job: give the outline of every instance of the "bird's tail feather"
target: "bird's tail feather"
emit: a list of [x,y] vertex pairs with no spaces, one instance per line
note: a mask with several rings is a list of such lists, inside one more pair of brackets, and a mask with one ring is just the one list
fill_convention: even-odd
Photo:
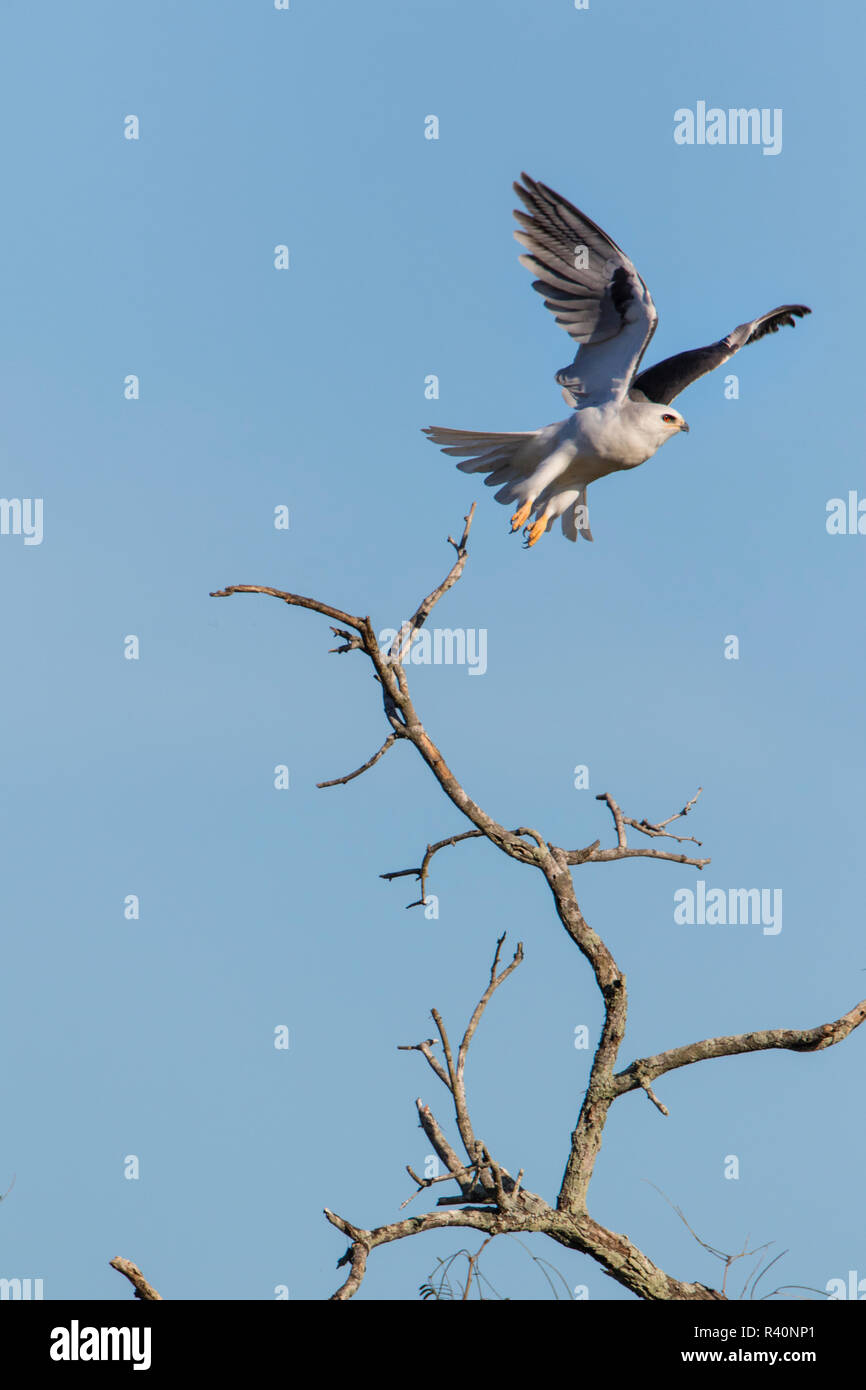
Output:
[[587,490],[585,485],[568,495],[567,504],[561,514],[561,526],[563,534],[570,540],[577,541],[578,536],[591,543],[594,539],[590,528],[587,498]]
[[[448,455],[464,458],[457,466],[459,470],[468,473],[495,473],[499,475],[486,480],[491,485],[504,481],[520,457],[525,454],[527,445],[537,437],[538,431],[515,433],[498,433],[460,430],[436,426],[426,428],[423,432]],[[521,463],[525,463],[525,458],[520,458]]]
[[[485,486],[497,487],[496,500],[505,504],[523,502],[527,495],[527,480],[543,452],[547,430],[517,433],[498,433],[470,431],[434,426],[426,428],[423,432],[448,455],[464,458],[456,467],[467,473],[486,473]],[[562,531],[569,540],[576,541],[579,537],[592,542],[586,503],[586,486],[582,485],[562,497],[564,505],[552,512],[548,522],[549,530],[557,516],[561,516]],[[549,497],[544,493],[534,509],[539,517],[544,510]]]

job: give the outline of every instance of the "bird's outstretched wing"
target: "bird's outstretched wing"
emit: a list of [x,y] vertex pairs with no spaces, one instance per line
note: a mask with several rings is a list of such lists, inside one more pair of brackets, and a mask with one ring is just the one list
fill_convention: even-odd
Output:
[[532,283],[565,330],[580,345],[573,364],[558,371],[556,378],[573,405],[582,397],[589,397],[593,403],[625,397],[656,324],[657,315],[650,293],[629,259],[602,229],[559,194],[522,173],[523,184],[515,183],[514,188],[529,212],[514,211],[523,229],[513,235],[530,254],[520,256],[520,262],[539,277]]
[[650,400],[659,404],[668,404],[695,380],[726,362],[742,347],[778,330],[783,325],[795,326],[795,319],[811,313],[811,309],[803,305],[783,305],[748,323],[742,324],[724,338],[708,346],[683,352],[670,357],[640,373],[634,380],[632,389],[641,391]]

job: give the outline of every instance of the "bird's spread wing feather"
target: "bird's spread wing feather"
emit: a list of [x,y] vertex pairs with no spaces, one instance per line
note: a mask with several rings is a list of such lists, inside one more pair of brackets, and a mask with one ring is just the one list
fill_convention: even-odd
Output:
[[695,380],[726,362],[742,347],[778,330],[783,325],[795,326],[795,318],[809,314],[811,310],[805,305],[783,305],[752,321],[739,326],[724,338],[708,346],[680,353],[668,358],[639,374],[633,382],[633,389],[641,391],[650,400],[659,404],[668,404]]
[[538,277],[532,284],[570,336],[580,345],[573,364],[557,373],[557,381],[570,393],[572,405],[585,396],[593,403],[625,397],[658,319],[649,290],[626,255],[601,228],[558,193],[522,174],[523,184],[515,183],[513,187],[529,211],[514,210],[523,230],[513,233],[530,254],[520,256],[520,262]]

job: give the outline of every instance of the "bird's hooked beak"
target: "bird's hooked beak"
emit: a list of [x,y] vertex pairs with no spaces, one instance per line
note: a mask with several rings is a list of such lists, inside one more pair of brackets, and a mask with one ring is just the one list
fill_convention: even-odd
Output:
[[686,433],[690,432],[689,425],[683,420],[679,427],[681,432],[685,432]]

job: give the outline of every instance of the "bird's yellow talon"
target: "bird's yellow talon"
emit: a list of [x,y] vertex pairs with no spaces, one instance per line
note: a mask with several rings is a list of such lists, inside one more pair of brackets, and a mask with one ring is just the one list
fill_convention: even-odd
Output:
[[543,519],[535,522],[528,532],[526,543],[527,548],[532,546],[539,540],[546,530],[547,522]]
[[521,529],[525,524],[528,519],[532,506],[532,498],[523,504],[511,517],[511,529],[512,533]]

